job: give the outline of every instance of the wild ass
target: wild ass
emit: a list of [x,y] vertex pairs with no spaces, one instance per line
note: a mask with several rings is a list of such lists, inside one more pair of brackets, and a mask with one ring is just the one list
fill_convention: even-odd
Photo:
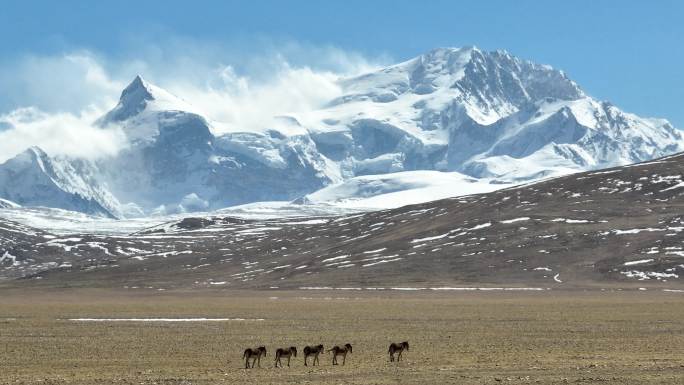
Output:
[[313,365],[315,366],[316,364],[319,360],[318,358],[319,354],[323,353],[324,352],[324,348],[322,344],[317,345],[319,346],[306,346],[303,350],[304,355],[305,359],[305,366],[309,366],[307,364],[307,357],[313,355],[314,357]]
[[292,356],[296,357],[297,355],[297,351],[296,347],[292,346],[289,348],[279,348],[276,350],[275,357],[275,367],[277,368],[279,363],[281,368],[283,367],[281,361],[281,357],[287,357],[287,366],[290,367],[290,360]]
[[398,354],[397,361],[401,361],[403,350],[409,351],[409,346],[408,342],[404,341],[405,342],[397,343],[391,343],[388,350],[388,354],[390,355],[390,361],[393,362],[395,361],[394,356],[394,354],[398,352]]
[[352,348],[351,344],[347,343],[348,344],[345,344],[343,348],[336,346],[335,346],[327,352],[333,352],[333,359],[332,364],[334,365],[338,365],[337,358],[337,356],[341,355],[343,357],[343,361],[342,365],[345,365],[346,360],[346,356],[348,353],[352,353]]
[[252,360],[251,368],[254,368],[254,364],[257,363],[258,367],[260,367],[260,360],[262,356],[266,356],[267,352],[265,346],[261,346],[257,348],[248,348],[244,351],[243,358],[245,361],[245,368],[250,368],[249,361]]

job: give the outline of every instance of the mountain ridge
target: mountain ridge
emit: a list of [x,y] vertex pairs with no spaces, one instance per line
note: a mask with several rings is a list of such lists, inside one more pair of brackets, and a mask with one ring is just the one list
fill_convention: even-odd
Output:
[[96,176],[99,172],[92,163],[85,161],[49,156],[39,148],[34,146],[28,149],[4,163],[0,170],[0,196],[10,201],[20,204],[27,203],[38,206],[58,206],[65,209],[90,213],[110,217],[117,217],[121,215],[119,211],[119,203],[113,195],[103,186],[98,183]]
[[[304,117],[293,114],[278,118],[276,126],[256,132],[233,132],[217,135],[213,122],[183,100],[137,76],[123,91],[118,104],[95,123],[104,127],[114,124],[121,126],[130,144],[114,157],[91,161],[56,156],[54,163],[65,164],[77,174],[54,185],[62,194],[77,189],[85,199],[105,208],[105,215],[120,217],[214,209],[258,201],[293,201],[326,187],[344,183],[356,177],[415,171],[457,172],[471,178],[494,180],[498,183],[518,183],[541,178],[644,161],[684,150],[684,136],[666,120],[647,119],[626,113],[611,104],[591,98],[563,72],[513,56],[505,51],[482,51],[476,47],[434,49],[415,58],[373,72],[338,80],[343,94]],[[31,197],[8,184],[0,196],[25,206],[49,204],[91,213],[103,213],[99,208]],[[15,163],[8,161],[0,166],[8,174]],[[294,130],[278,129],[279,125],[298,127]],[[89,186],[68,186],[70,180]],[[454,183],[454,195],[458,195],[460,186]]]

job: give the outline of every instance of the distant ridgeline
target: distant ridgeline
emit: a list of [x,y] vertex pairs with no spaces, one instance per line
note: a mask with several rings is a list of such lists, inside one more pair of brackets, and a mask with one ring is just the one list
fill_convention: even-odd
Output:
[[[552,176],[639,162],[682,151],[682,134],[665,120],[643,118],[624,112],[609,103],[588,96],[561,71],[517,58],[504,51],[485,52],[473,47],[436,49],[411,60],[362,75],[337,81],[343,94],[305,117],[292,115],[273,118],[271,124],[258,131],[217,134],[216,124],[197,112],[193,105],[137,77],[122,93],[118,104],[95,123],[100,126],[121,125],[131,145],[115,156],[94,161],[49,155],[34,147],[0,165],[0,197],[23,206],[48,206],[115,218],[209,210],[255,201],[308,201],[305,197],[329,185],[347,182],[358,186],[357,177],[409,171],[451,171],[459,181],[477,179],[505,183],[517,183]],[[380,192],[397,191],[413,187],[410,173],[400,183],[391,178],[378,178],[372,182]],[[367,189],[347,189],[350,199],[359,194],[375,194]],[[459,182],[449,189],[452,195],[463,194]],[[418,173],[414,178],[423,180],[442,177]],[[430,192],[424,192],[422,200],[430,199]]]

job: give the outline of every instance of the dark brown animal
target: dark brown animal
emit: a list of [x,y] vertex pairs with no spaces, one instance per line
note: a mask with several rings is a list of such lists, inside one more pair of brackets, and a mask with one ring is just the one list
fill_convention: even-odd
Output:
[[290,367],[290,360],[292,356],[296,357],[297,355],[297,351],[296,347],[291,346],[293,347],[287,348],[279,348],[276,350],[275,357],[275,367],[277,368],[279,363],[281,368],[282,368],[281,356],[282,357],[287,357],[287,366]]
[[346,360],[346,356],[348,353],[352,353],[352,348],[351,344],[347,343],[348,344],[345,344],[343,348],[336,346],[329,350],[327,351],[333,353],[333,359],[332,364],[334,365],[338,365],[337,359],[338,358],[336,357],[341,355],[343,357],[343,361],[342,365],[345,365]]
[[401,361],[403,350],[409,351],[409,346],[408,342],[404,341],[405,342],[397,343],[391,343],[389,347],[388,353],[390,356],[390,361],[393,362],[395,361],[394,354],[398,353],[397,361]]
[[257,363],[258,367],[260,367],[260,360],[262,356],[266,356],[267,352],[265,346],[261,346],[257,348],[248,348],[244,351],[243,355],[243,359],[245,359],[245,368],[250,368],[249,361],[252,360],[251,368],[254,368],[254,364]]
[[312,355],[314,356],[313,365],[315,366],[317,362],[319,362],[318,358],[319,354],[323,353],[324,352],[324,348],[322,344],[317,345],[319,346],[306,346],[303,350],[304,355],[305,359],[305,366],[309,366],[307,364],[307,358]]

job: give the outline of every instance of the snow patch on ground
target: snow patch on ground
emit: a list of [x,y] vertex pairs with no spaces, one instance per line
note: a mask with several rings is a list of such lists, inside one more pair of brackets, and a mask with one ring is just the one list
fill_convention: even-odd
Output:
[[626,262],[622,265],[629,266],[636,265],[640,264],[649,263],[654,261],[654,259],[641,259],[643,260],[638,260]]
[[7,251],[5,251],[5,253],[1,256],[0,257],[0,263],[2,263],[7,260],[7,261],[11,260],[12,262],[12,266],[18,266],[22,263],[16,259],[18,258]]
[[521,218],[517,218],[506,220],[505,220],[500,221],[500,223],[506,224],[517,223],[515,222],[527,221],[531,219],[528,217],[519,217]]
[[299,290],[353,290],[380,291],[386,290],[403,291],[423,291],[427,290],[434,291],[540,291],[551,290],[547,288],[531,287],[391,287],[387,288],[381,287],[346,288],[322,287],[300,287]]
[[214,322],[237,321],[263,321],[266,319],[260,318],[249,319],[247,318],[70,318],[69,321],[80,322]]
[[635,278],[641,281],[648,280],[652,279],[661,280],[669,278],[679,278],[679,275],[674,273],[649,272],[647,272],[632,270],[630,271],[625,271],[619,272],[629,278]]

